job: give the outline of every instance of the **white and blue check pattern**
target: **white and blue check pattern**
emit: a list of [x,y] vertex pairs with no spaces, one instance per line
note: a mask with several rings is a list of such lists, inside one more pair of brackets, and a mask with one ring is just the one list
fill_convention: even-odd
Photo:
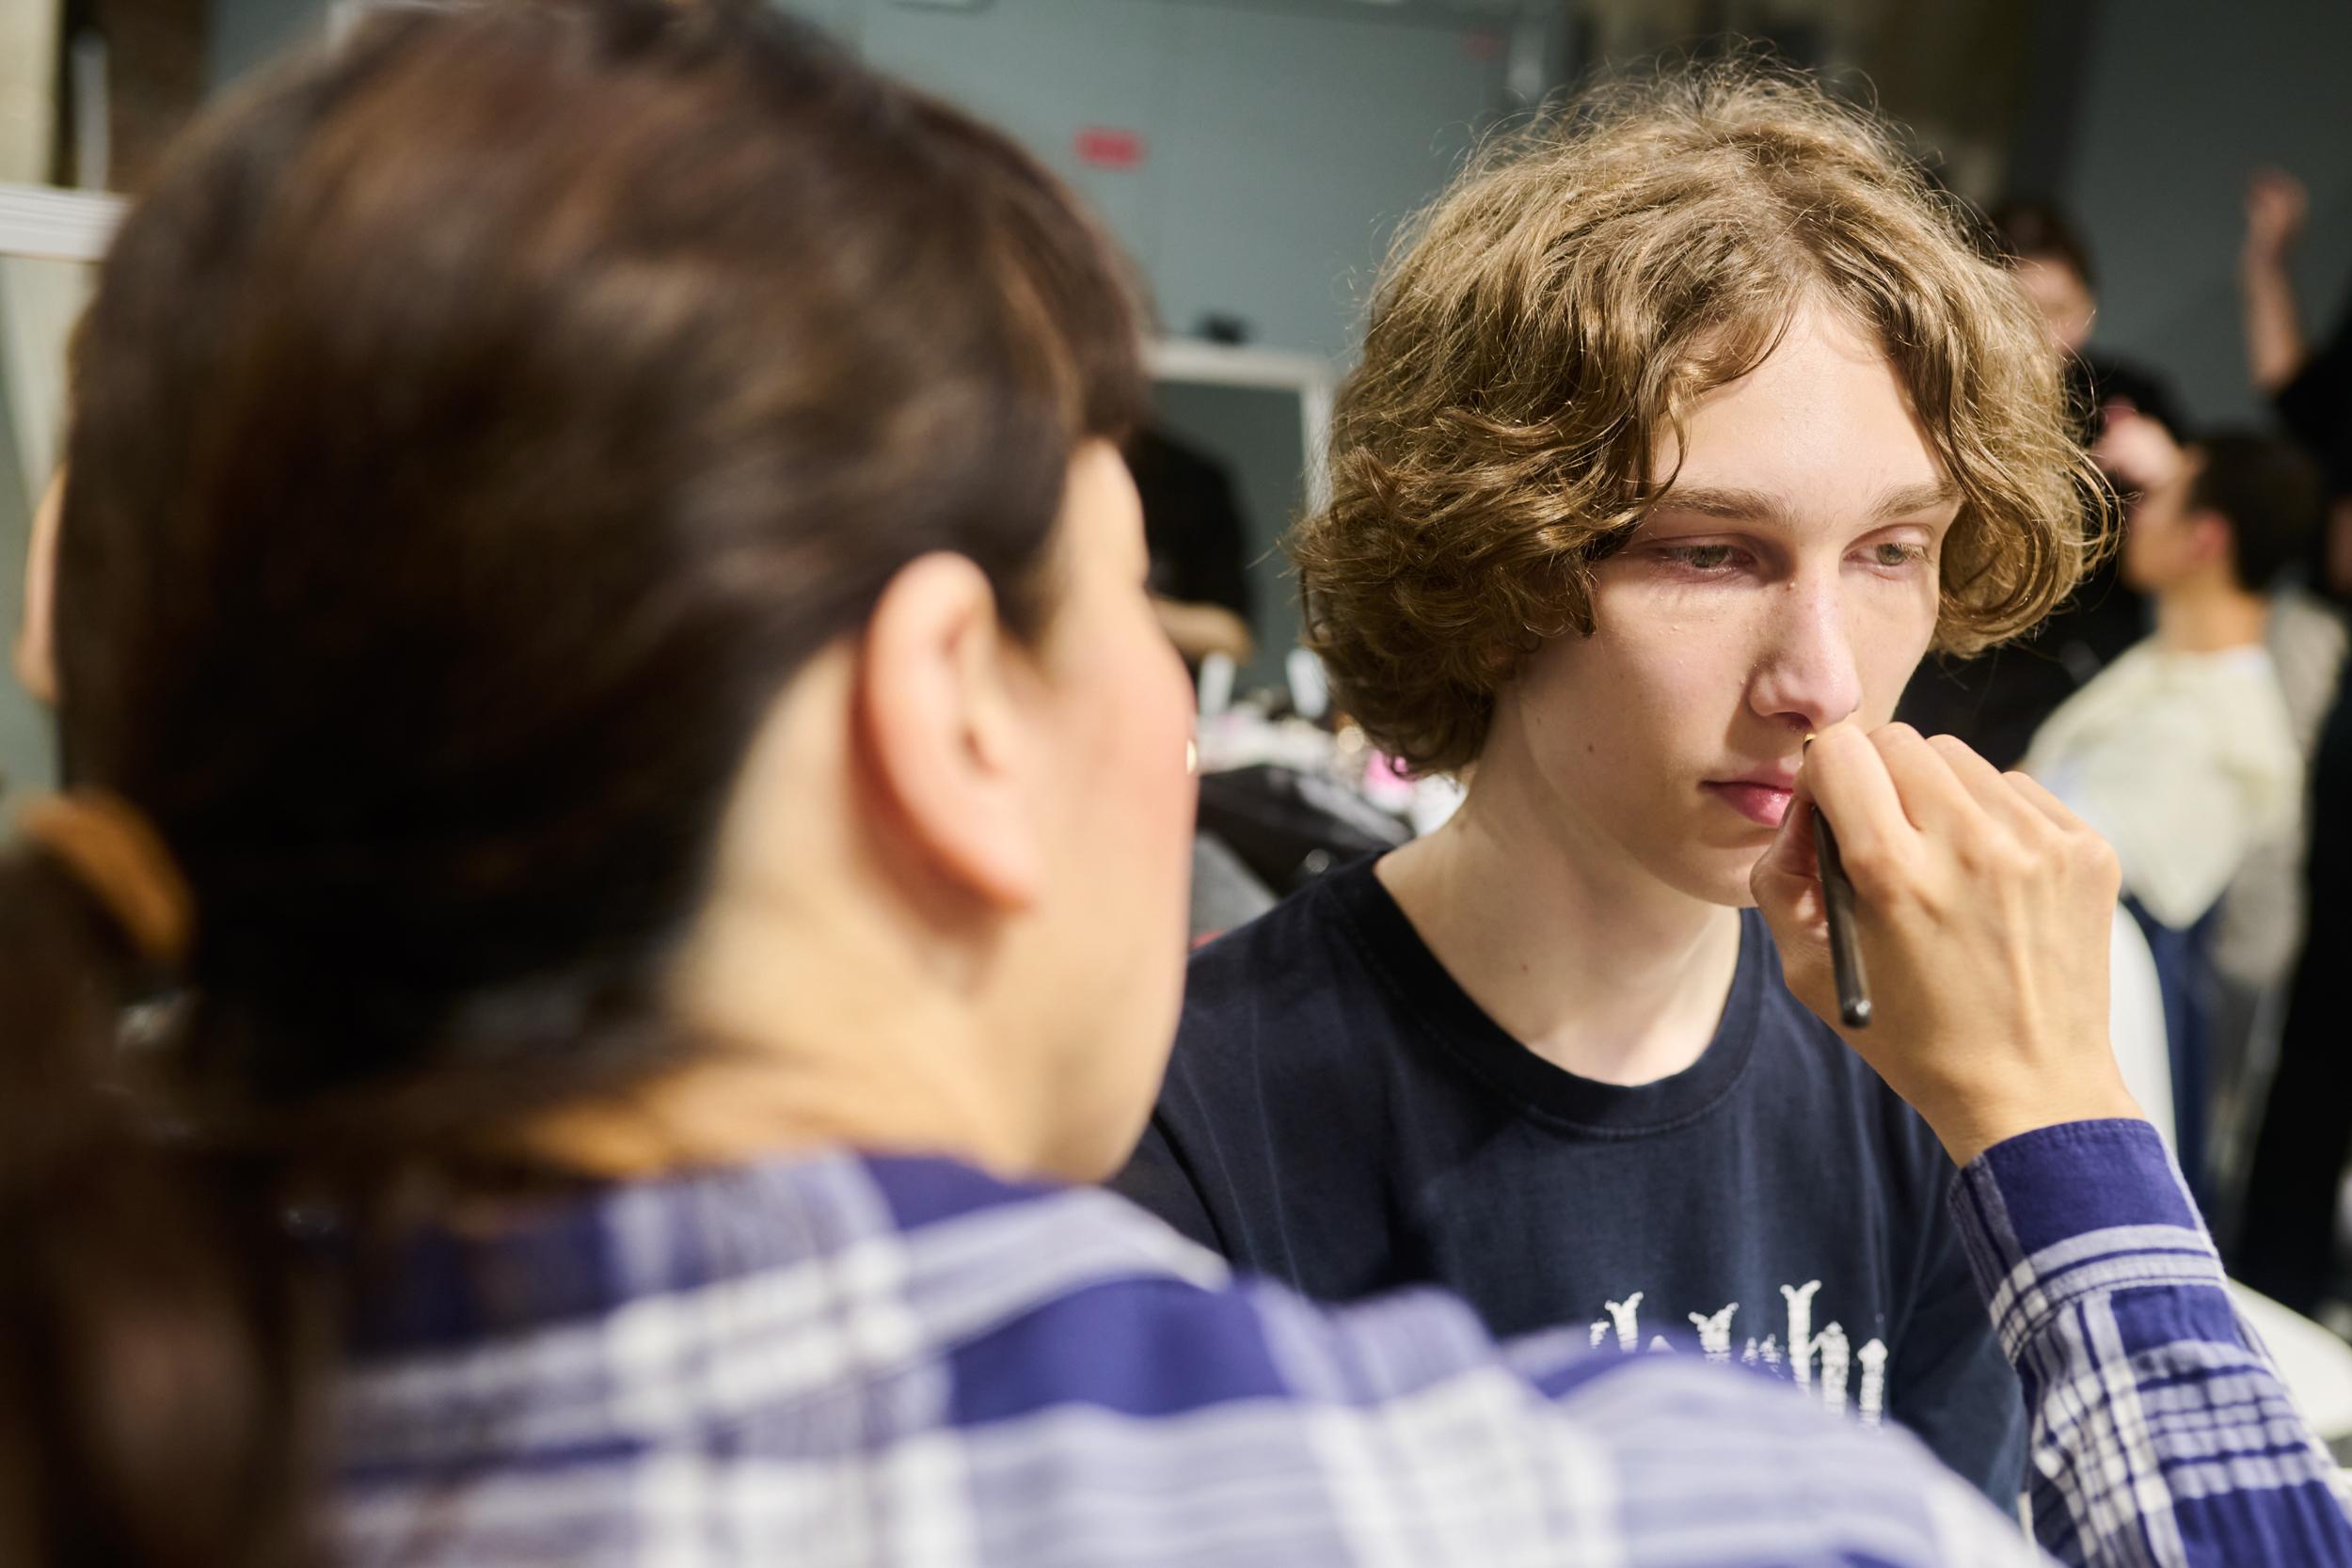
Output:
[[[338,1540],[347,1564],[523,1565],[1681,1565],[2009,1563],[2038,1560],[2019,1531],[1906,1435],[1843,1421],[1778,1383],[1682,1355],[1591,1354],[1581,1335],[1497,1346],[1457,1302],[1422,1291],[1334,1311],[1244,1278],[1110,1194],[1011,1186],[948,1162],[834,1155],[619,1186],[533,1212],[495,1235],[435,1236],[417,1246],[364,1317],[342,1393]],[[2059,1555],[2099,1563],[2352,1562],[2352,1531],[2328,1488],[2328,1467],[2217,1291],[2218,1271],[2154,1137],[2137,1123],[2089,1123],[2014,1140],[1970,1167],[1955,1196],[1982,1284],[2037,1409],[2037,1522]]]
[[2236,1316],[2224,1289],[2222,1269],[2183,1183],[2143,1123],[2092,1122],[2055,1128],[1998,1147],[1965,1169],[1952,1198],[1975,1274],[2006,1352],[2023,1377],[2032,1425],[2029,1475],[2035,1533],[2062,1560],[2122,1564],[2329,1563],[2352,1560],[2339,1491],[2341,1472],[2297,1415],[2252,1328]]

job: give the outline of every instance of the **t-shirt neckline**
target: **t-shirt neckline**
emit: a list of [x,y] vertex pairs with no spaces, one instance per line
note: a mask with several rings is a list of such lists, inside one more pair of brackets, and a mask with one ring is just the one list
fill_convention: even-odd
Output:
[[1581,1077],[1543,1058],[1497,1024],[1445,969],[1375,873],[1375,857],[1368,857],[1326,878],[1321,892],[1333,900],[1349,939],[1407,1022],[1408,1032],[1429,1044],[1454,1067],[1532,1118],[1565,1132],[1601,1138],[1635,1138],[1669,1132],[1708,1114],[1724,1101],[1740,1079],[1753,1056],[1771,953],[1760,916],[1753,910],[1740,911],[1740,944],[1733,982],[1714,1034],[1697,1060],[1680,1072],[1643,1085],[1618,1085]]

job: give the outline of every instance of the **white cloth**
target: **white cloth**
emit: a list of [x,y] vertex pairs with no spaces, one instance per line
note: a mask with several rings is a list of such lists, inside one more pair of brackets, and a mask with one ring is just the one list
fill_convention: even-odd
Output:
[[[2220,974],[2251,991],[2283,984],[2301,943],[2304,926],[2302,871],[2306,837],[2299,821],[2296,832],[2254,847],[2223,896],[2210,958]],[[2346,629],[2339,611],[2303,588],[2289,585],[2273,594],[2265,638],[2299,750],[2308,760],[2320,725],[2331,705],[2347,647]]]
[[2112,917],[2109,980],[2111,1045],[2126,1087],[2168,1147],[2177,1154],[2178,1147],[2163,1001],[2155,962],[2138,923],[2118,903]]
[[2298,1412],[2324,1441],[2352,1436],[2352,1347],[2324,1326],[2232,1279],[2227,1281],[2228,1295],[2240,1322],[2258,1333]]
[[2120,859],[2124,885],[2158,921],[2177,928],[2189,927],[2217,900],[2251,849],[2293,833],[2298,822],[2303,762],[2271,657],[2260,644],[2204,654],[2162,650],[2152,638],[2131,648],[2049,716],[2035,737],[2022,766],[2109,840]]
[[2289,584],[2272,593],[2265,641],[2273,660],[2299,749],[2309,755],[2333,700],[2347,650],[2347,629],[2340,610],[2304,587]]

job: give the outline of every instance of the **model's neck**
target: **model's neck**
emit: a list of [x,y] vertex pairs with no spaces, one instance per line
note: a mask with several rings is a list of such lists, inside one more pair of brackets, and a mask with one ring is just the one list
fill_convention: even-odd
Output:
[[2262,643],[2266,630],[2268,601],[2265,595],[2246,592],[2227,574],[2214,571],[2159,591],[2155,599],[2158,645],[2169,651],[2206,653]]
[[1439,831],[1382,859],[1376,874],[1440,962],[1496,1024],[1542,1057],[1581,1077],[1622,1085],[1652,1082],[1687,1069],[1704,1053],[1721,1017],[1739,958],[1739,913],[1667,887],[1585,823],[1522,794],[1501,773],[1478,780],[1460,812]]

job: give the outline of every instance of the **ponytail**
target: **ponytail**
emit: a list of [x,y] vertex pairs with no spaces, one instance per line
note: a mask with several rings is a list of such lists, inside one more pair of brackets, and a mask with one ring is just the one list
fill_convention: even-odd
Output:
[[272,1212],[252,1182],[192,1148],[174,1147],[128,1074],[120,1024],[147,962],[106,893],[92,888],[76,858],[31,837],[0,856],[0,1562],[160,1568],[291,1563],[310,1556],[296,1514],[294,1358],[311,1336],[298,1331],[283,1245],[250,1218]]

